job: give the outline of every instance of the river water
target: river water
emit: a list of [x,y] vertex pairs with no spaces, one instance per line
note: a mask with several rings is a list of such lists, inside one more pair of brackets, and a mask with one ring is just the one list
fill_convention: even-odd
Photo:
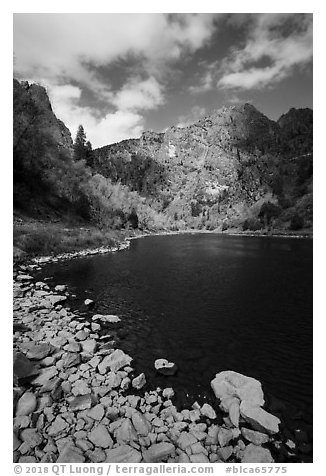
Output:
[[[209,382],[218,371],[233,370],[261,380],[265,392],[301,412],[305,419],[311,422],[312,398],[312,240],[203,234],[186,235],[154,236],[131,241],[131,248],[119,253],[94,256],[48,265],[41,270],[39,278],[52,276],[53,284],[67,284],[70,292],[78,297],[69,304],[75,310],[85,298],[91,298],[97,303],[93,313],[117,314],[122,318],[119,346],[134,358],[134,366],[140,372],[144,371],[151,387],[170,386],[192,399],[211,398]],[[171,377],[158,376],[153,365],[156,358],[164,358],[177,363],[178,373]]]

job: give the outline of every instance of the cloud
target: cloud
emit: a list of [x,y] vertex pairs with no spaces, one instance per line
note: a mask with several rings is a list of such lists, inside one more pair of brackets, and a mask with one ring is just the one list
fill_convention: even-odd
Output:
[[117,142],[127,138],[135,138],[140,136],[144,127],[144,117],[135,112],[126,110],[118,110],[107,114],[103,117],[97,117],[94,110],[88,107],[83,107],[79,106],[77,100],[81,94],[81,89],[77,87],[65,85],[49,85],[47,89],[53,108],[54,112],[67,126],[70,130],[74,140],[79,124],[83,125],[88,138],[91,142],[94,148]]
[[111,88],[110,82],[101,80],[93,69],[125,58],[129,55],[136,55],[140,62],[150,69],[156,64],[162,65],[178,59],[182,54],[195,51],[203,46],[211,37],[214,31],[216,14],[177,14],[173,15],[161,14],[50,14],[31,14],[19,13],[14,15],[14,49],[16,61],[16,70],[28,76],[35,75],[45,78],[69,78],[92,87],[100,92],[108,92]]
[[197,106],[193,106],[189,114],[185,115],[179,116],[176,126],[177,127],[183,128],[195,123],[196,122],[200,119],[205,116],[206,112],[206,111],[205,107]]
[[163,91],[162,93],[163,88],[154,77],[149,77],[148,79],[143,81],[134,78],[125,84],[121,90],[112,98],[111,102],[120,110],[147,110],[155,108],[164,103]]
[[[163,77],[171,73],[171,65],[199,49],[209,42],[216,28],[217,14],[78,14],[42,13],[34,14],[16,13],[14,17],[14,39],[15,73],[19,78],[32,80],[47,86],[50,94],[53,107],[58,117],[64,121],[74,134],[78,125],[82,123],[93,146],[99,146],[126,138],[139,136],[143,129],[145,120],[143,113],[161,105],[165,101]],[[136,68],[117,80],[102,70],[115,71],[115,65],[130,64],[131,58]],[[91,91],[101,105],[104,117],[99,117],[99,109],[85,107],[87,94]]]
[[[234,50],[221,66],[222,77],[218,81],[217,86],[224,88],[253,89],[265,87],[281,80],[293,73],[294,67],[307,65],[312,59],[312,15],[308,14],[261,14],[251,15],[248,20],[251,26],[249,36],[243,48]],[[258,64],[265,62],[270,63],[266,65]]]

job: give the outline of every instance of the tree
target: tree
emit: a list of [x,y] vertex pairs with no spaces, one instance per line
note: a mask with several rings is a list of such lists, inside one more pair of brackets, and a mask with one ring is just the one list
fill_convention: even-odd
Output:
[[79,125],[77,132],[75,141],[73,146],[74,150],[74,159],[77,161],[85,159],[86,160],[87,151],[88,149],[86,145],[86,134],[82,125]]

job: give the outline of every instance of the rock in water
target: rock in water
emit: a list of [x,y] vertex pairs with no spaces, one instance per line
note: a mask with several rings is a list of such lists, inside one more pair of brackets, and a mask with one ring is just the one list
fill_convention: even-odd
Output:
[[138,390],[139,390],[144,387],[144,386],[146,383],[146,378],[144,373],[141,373],[141,374],[132,380],[132,387]]
[[141,461],[142,457],[141,453],[128,445],[121,445],[113,449],[106,450],[106,456],[105,463],[138,463]]
[[93,322],[94,321],[100,321],[104,323],[117,323],[121,321],[121,319],[116,315],[105,315],[97,314],[92,317]]
[[272,434],[278,433],[279,429],[280,420],[275,416],[267,412],[258,406],[252,406],[247,402],[245,401],[240,404],[240,411],[241,415],[246,421],[250,423],[253,428],[257,430],[265,433]]
[[245,376],[239,373],[232,371],[224,371],[217,374],[211,382],[211,386],[217,398],[221,400],[227,398],[234,396],[239,398],[241,401],[245,401],[249,403],[253,406],[262,406],[264,403],[264,397],[260,381],[253,378]]
[[156,359],[154,365],[156,370],[160,373],[167,376],[176,374],[177,368],[176,364],[165,359]]
[[16,409],[16,416],[25,416],[31,414],[36,408],[37,404],[37,400],[34,394],[30,392],[25,392],[22,396],[18,401]]
[[160,462],[167,458],[175,453],[175,448],[173,444],[165,442],[161,442],[163,443],[154,444],[147,450],[144,451],[143,454],[144,461],[147,463],[153,463]]
[[274,460],[269,450],[260,446],[257,446],[251,443],[245,448],[243,456],[241,460],[242,463],[274,463]]

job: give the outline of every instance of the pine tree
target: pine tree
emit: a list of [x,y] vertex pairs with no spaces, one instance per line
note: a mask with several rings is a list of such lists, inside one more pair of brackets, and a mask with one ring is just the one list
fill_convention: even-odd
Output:
[[76,137],[74,144],[74,159],[77,161],[81,160],[86,159],[86,154],[87,150],[86,143],[86,135],[84,129],[82,125],[79,125],[77,132]]

